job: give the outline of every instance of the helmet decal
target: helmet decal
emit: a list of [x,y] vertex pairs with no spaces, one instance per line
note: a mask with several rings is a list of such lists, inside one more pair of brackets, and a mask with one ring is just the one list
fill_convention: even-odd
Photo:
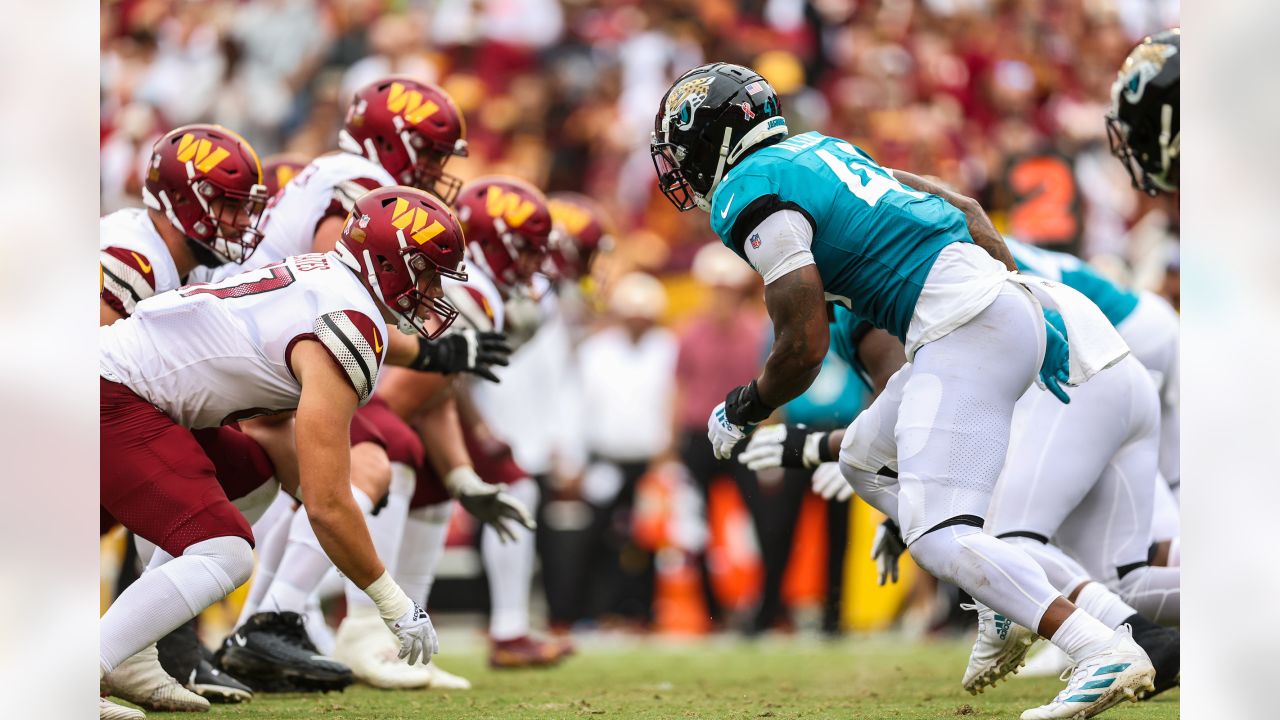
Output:
[[714,76],[703,76],[688,80],[673,89],[667,99],[665,110],[669,122],[675,117],[677,127],[682,130],[688,130],[692,125],[694,116],[697,110],[707,98],[710,87],[715,78]]
[[1159,74],[1167,60],[1178,52],[1177,47],[1171,44],[1150,42],[1140,45],[1129,55],[1121,69],[1121,76],[1129,75],[1128,81],[1123,84],[1125,99],[1131,103],[1137,103],[1141,98],[1148,82]]
[[387,100],[387,109],[394,113],[401,114],[411,123],[416,125],[432,115],[439,110],[439,105],[430,99],[424,99],[422,93],[416,90],[409,90],[401,82],[393,82],[390,87]]

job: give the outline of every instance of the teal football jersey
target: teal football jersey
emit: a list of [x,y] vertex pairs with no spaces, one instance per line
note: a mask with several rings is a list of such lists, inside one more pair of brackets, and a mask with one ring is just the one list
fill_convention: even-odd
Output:
[[1139,302],[1139,297],[1136,293],[1118,286],[1077,257],[1066,253],[1051,251],[1025,244],[1007,237],[1006,242],[1020,271],[1055,281],[1072,288],[1084,295],[1098,306],[1114,327],[1130,315]]
[[953,242],[972,242],[963,213],[941,198],[903,186],[859,148],[838,139],[810,131],[751,154],[728,172],[712,194],[711,225],[724,244],[746,260],[745,242],[760,243],[760,237],[745,237],[764,219],[780,209],[796,209],[808,218],[814,230],[812,252],[828,299],[847,306],[876,326],[892,333],[904,342],[918,297],[931,267],[942,249]]
[[852,311],[840,305],[835,305],[834,319],[829,323],[830,350],[850,367],[868,390],[874,391],[873,383],[867,370],[860,360],[857,350],[858,343],[869,329],[869,325]]

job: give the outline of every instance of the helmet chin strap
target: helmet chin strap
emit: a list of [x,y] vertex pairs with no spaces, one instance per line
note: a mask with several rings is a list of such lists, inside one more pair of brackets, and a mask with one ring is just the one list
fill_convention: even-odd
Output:
[[707,198],[714,195],[715,190],[723,176],[724,171],[730,152],[730,145],[732,138],[732,127],[726,126],[722,143],[720,148],[718,161],[716,170],[706,196],[699,194],[695,194],[695,203],[697,207],[709,213],[711,209],[711,203]]
[[1171,127],[1172,123],[1173,107],[1166,103],[1161,109],[1161,132],[1159,138],[1159,146],[1161,154],[1161,173],[1157,176],[1151,178],[1161,189],[1172,191],[1177,189],[1170,184],[1167,179],[1173,159],[1179,156],[1180,135],[1172,135]]

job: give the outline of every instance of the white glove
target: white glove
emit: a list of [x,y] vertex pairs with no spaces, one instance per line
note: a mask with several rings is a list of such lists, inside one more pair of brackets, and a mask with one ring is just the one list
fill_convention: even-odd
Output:
[[779,467],[782,465],[783,443],[787,436],[788,430],[787,426],[782,424],[773,424],[758,428],[756,432],[751,435],[747,445],[738,456],[738,461],[754,471]]
[[886,519],[877,529],[873,539],[871,558],[876,561],[878,573],[878,585],[884,586],[887,581],[895,583],[899,580],[899,557],[906,549],[897,524],[891,519]]
[[439,652],[438,638],[427,613],[396,584],[387,571],[364,590],[374,602],[384,622],[400,642],[399,658],[408,660],[409,665],[416,664],[420,657],[423,664],[428,664],[432,655]]
[[854,493],[853,487],[847,482],[842,473],[837,462],[827,462],[819,465],[812,475],[812,492],[828,500],[835,500],[841,502],[847,501]]
[[754,430],[754,425],[744,427],[729,422],[725,414],[725,402],[720,402],[710,414],[708,421],[708,437],[712,445],[713,451],[716,457],[721,460],[730,458],[736,445]]
[[450,494],[460,502],[466,510],[480,521],[492,525],[503,542],[515,541],[514,523],[531,531],[536,528],[536,523],[530,512],[523,503],[504,491],[502,486],[484,482],[470,466],[459,466],[446,475],[444,483]]

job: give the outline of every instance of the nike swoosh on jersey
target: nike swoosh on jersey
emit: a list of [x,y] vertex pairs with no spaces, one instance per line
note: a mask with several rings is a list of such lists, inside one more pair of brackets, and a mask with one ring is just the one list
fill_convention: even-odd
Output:
[[131,251],[132,256],[136,259],[141,270],[146,273],[150,273],[152,270],[152,265],[147,262],[144,258],[137,253]]
[[727,201],[721,214],[722,219],[727,217],[727,214],[731,206],[733,201],[736,196],[736,192],[730,195],[729,201]]

